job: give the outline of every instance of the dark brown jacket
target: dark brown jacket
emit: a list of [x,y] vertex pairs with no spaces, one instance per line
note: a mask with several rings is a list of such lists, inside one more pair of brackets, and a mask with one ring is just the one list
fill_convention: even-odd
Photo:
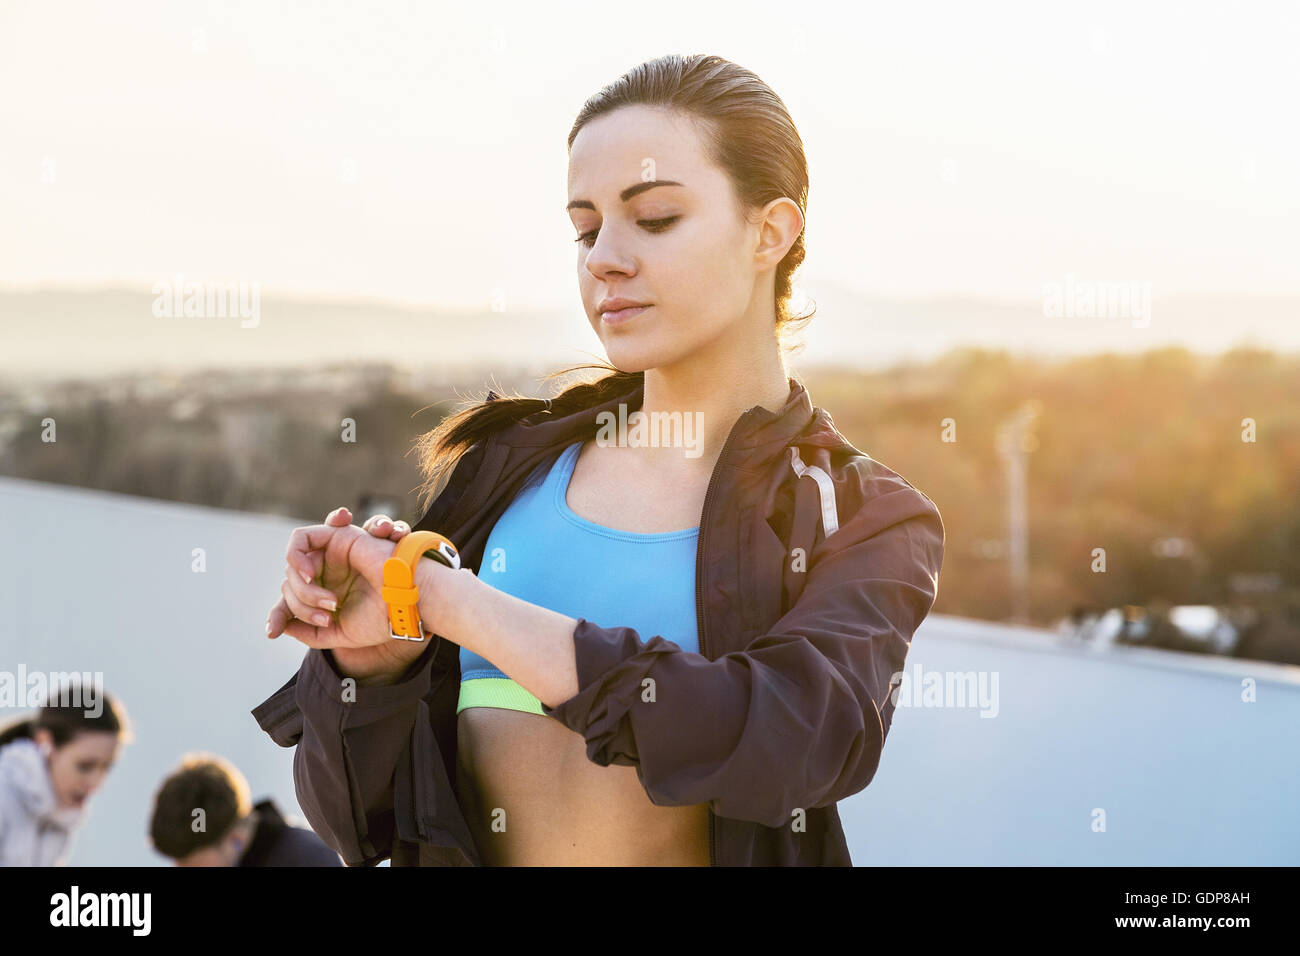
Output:
[[[787,404],[776,413],[755,405],[735,421],[711,477],[700,522],[696,562],[699,653],[687,653],[662,637],[579,619],[574,635],[580,692],[546,714],[584,737],[592,762],[636,766],[644,790],[655,805],[709,804],[710,861],[715,865],[852,865],[836,804],[872,782],[892,718],[891,677],[902,671],[912,635],[935,601],[946,536],[936,505],[901,476],[852,446],[793,378]],[[281,746],[296,746],[293,777],[306,819],[348,865],[482,865],[455,793],[459,647],[438,637],[395,685],[355,688],[355,702],[347,702],[330,652],[309,650],[298,673],[252,712],[261,727]],[[645,385],[641,383],[600,405],[561,417],[543,410],[468,449],[415,529],[438,530],[458,545],[463,565],[477,573],[489,532],[535,468],[553,461],[572,442],[596,436],[599,412],[639,409]],[[640,702],[646,676],[674,691],[649,705]]]

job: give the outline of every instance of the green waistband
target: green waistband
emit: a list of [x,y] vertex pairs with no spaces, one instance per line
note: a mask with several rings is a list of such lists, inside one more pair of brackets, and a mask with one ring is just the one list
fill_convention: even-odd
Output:
[[544,716],[539,699],[515,682],[507,678],[477,678],[461,681],[456,714],[470,707],[492,707],[526,712]]

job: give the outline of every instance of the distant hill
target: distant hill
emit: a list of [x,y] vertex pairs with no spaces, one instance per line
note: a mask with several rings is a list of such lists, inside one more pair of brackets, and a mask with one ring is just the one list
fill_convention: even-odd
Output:
[[838,282],[808,283],[808,294],[816,303],[816,314],[804,333],[808,345],[798,358],[810,364],[841,364],[851,368],[879,369],[905,361],[927,361],[961,345],[1056,356],[1072,356],[1106,352],[1135,353],[1166,345],[1178,345],[1199,353],[1219,353],[1244,343],[1281,352],[1300,351],[1300,297],[1232,295],[1152,297],[1149,326],[1137,329],[1132,320],[1121,318],[1047,318],[1042,300],[1000,300],[957,296],[903,300],[866,296]]
[[[10,382],[154,371],[191,371],[204,368],[265,368],[346,361],[388,361],[425,370],[458,369],[488,365],[550,369],[583,363],[604,352],[578,306],[560,311],[459,312],[362,299],[309,300],[262,296],[256,327],[243,328],[239,317],[155,317],[151,290],[66,288],[0,292],[0,376]],[[953,347],[968,345],[1059,355],[1140,351],[1162,344],[1177,344],[1199,352],[1219,352],[1242,342],[1281,351],[1300,351],[1300,297],[1254,296],[1153,297],[1149,327],[1136,329],[1128,319],[1046,318],[1042,301],[1003,301],[956,297],[900,301],[868,296],[838,282],[818,281],[806,285],[818,311],[801,336],[806,346],[793,358],[796,365],[832,364],[868,369],[937,357]]]
[[582,363],[602,354],[600,343],[577,309],[570,315],[518,312],[459,313],[367,300],[302,300],[260,297],[256,325],[244,328],[236,310],[231,317],[155,317],[152,291],[118,289],[87,291],[52,289],[28,292],[0,291],[0,323],[5,343],[0,350],[0,375],[10,381],[205,369],[253,369],[363,362],[391,362],[399,366],[455,369],[485,364],[555,366]]

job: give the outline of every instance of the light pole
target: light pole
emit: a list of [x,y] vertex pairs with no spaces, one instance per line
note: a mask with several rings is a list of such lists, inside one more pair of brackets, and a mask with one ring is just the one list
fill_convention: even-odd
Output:
[[1037,438],[1032,432],[1042,404],[1037,400],[1032,399],[1023,403],[1017,411],[999,427],[997,435],[997,450],[1003,461],[1007,480],[1008,502],[1008,547],[1012,610],[1011,619],[1013,623],[1028,624],[1028,585],[1027,504],[1026,491],[1028,454],[1037,448]]

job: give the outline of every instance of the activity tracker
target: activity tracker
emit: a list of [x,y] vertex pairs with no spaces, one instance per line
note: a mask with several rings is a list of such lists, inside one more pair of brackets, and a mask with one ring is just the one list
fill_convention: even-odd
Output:
[[395,553],[384,562],[382,596],[388,607],[390,624],[390,637],[394,639],[422,642],[427,638],[418,610],[419,590],[415,583],[415,569],[420,559],[426,555],[453,569],[460,569],[459,553],[449,539],[439,533],[428,531],[413,531],[400,538]]

